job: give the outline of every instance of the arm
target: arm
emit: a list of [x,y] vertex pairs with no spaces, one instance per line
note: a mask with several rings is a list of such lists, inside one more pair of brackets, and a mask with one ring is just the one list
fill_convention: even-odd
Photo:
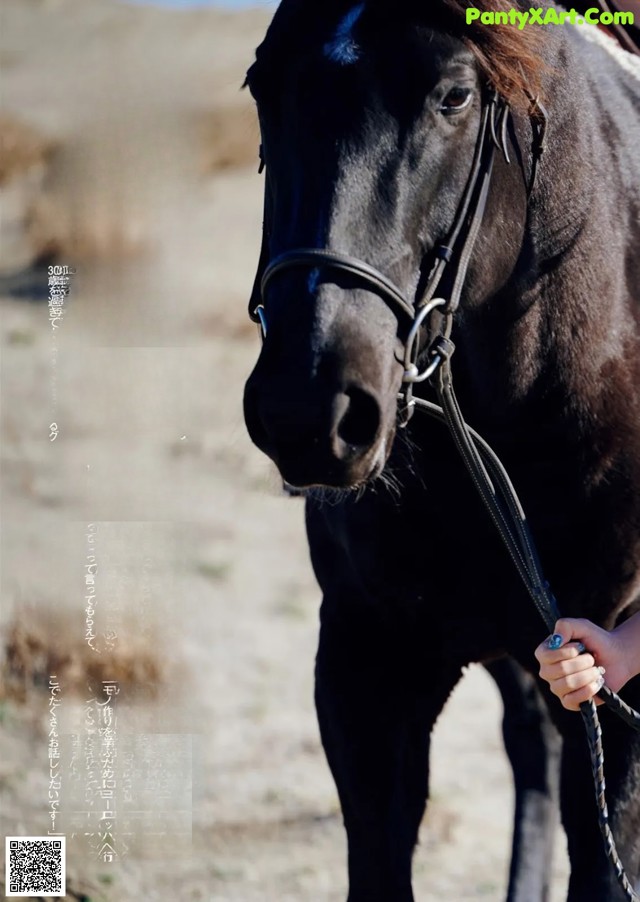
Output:
[[[570,710],[578,710],[581,703],[590,699],[599,691],[606,679],[606,685],[616,693],[627,681],[640,673],[640,611],[609,633],[585,619],[561,619],[556,623],[554,636],[544,641],[535,651],[535,655],[540,664],[540,676],[550,684],[551,690],[561,701],[564,707]],[[581,654],[580,642],[589,650]]]

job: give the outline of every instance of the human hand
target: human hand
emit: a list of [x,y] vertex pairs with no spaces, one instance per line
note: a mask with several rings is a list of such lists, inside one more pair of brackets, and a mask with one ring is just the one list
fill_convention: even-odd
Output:
[[[624,649],[616,631],[609,632],[584,619],[565,618],[556,622],[554,634],[537,647],[534,655],[540,664],[540,676],[549,683],[552,693],[557,696],[567,710],[577,711],[582,703],[594,697],[604,684],[616,692],[629,678],[626,665]],[[597,698],[595,704],[603,704]]]

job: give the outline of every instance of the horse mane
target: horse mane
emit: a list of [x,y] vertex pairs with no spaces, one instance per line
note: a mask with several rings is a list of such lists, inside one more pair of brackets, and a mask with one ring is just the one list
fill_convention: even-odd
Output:
[[547,69],[540,55],[541,34],[547,29],[530,26],[520,30],[513,24],[483,25],[477,20],[470,25],[466,25],[466,10],[471,5],[482,12],[506,12],[520,5],[506,0],[476,0],[471,4],[466,0],[439,0],[446,18],[452,20],[455,36],[461,39],[475,55],[481,70],[490,84],[512,105],[529,108],[532,96],[536,96],[540,91],[541,74]]

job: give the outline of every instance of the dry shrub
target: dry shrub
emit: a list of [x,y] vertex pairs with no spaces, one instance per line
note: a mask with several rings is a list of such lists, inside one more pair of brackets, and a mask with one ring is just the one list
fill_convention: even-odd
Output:
[[[138,255],[148,247],[145,211],[136,211],[131,198],[127,198],[128,207],[123,212],[108,185],[101,191],[95,188],[108,171],[110,183],[117,185],[120,177],[117,160],[97,155],[88,173],[81,169],[76,178],[73,167],[83,162],[84,146],[71,139],[63,144],[44,137],[31,127],[9,116],[0,116],[0,183],[3,234],[0,243],[0,271],[20,271],[40,260],[62,259],[66,262],[127,259]],[[56,157],[54,169],[49,167],[54,152]]]
[[258,327],[249,317],[247,309],[247,298],[231,299],[226,307],[212,313],[201,316],[197,319],[195,326],[199,334],[209,338],[228,339],[254,342],[258,348]]
[[149,242],[144,225],[128,217],[117,217],[99,198],[89,214],[72,203],[65,207],[51,194],[43,194],[32,206],[27,224],[29,237],[39,259],[53,258],[65,261],[81,262],[92,261],[119,261],[137,258],[149,250]]
[[249,100],[235,104],[221,107],[208,114],[200,124],[202,155],[202,169],[206,175],[236,168],[258,165],[259,128],[255,111]]
[[54,613],[33,610],[20,612],[4,631],[3,656],[0,666],[0,700],[7,698],[24,703],[37,691],[48,692],[49,677],[55,675],[65,694],[77,693],[83,695],[89,690],[101,692],[103,681],[117,681],[124,696],[131,699],[136,697],[155,698],[168,681],[166,660],[157,641],[147,636],[140,637],[134,626],[126,630],[126,637],[118,636],[109,650],[102,641],[100,655],[91,649],[84,639],[83,624],[69,614],[61,612]]
[[36,130],[11,116],[4,114],[0,114],[0,186],[36,167],[44,167],[50,158],[56,145],[53,141],[39,134]]
[[33,251],[34,262],[43,260],[62,259],[64,248],[62,220],[56,210],[56,206],[46,194],[42,194],[32,202],[25,219],[25,231],[29,244]]
[[0,115],[0,205],[2,212],[0,227],[0,274],[10,274],[26,268],[49,252],[49,241],[33,240],[31,225],[36,207],[43,194],[45,180],[55,144],[29,126],[8,115]]

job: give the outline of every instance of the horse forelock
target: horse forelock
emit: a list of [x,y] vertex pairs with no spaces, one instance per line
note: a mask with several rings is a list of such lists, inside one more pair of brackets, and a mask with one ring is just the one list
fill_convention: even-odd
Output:
[[[439,30],[459,39],[471,50],[486,81],[515,106],[528,105],[530,96],[539,92],[543,67],[540,55],[541,29],[527,28],[520,30],[512,24],[498,24],[488,27],[478,22],[466,24],[467,0],[330,0],[321,5],[310,6],[307,0],[284,0],[275,16],[266,44],[277,43],[279,60],[286,61],[287,49],[303,51],[303,44],[319,40],[326,57],[339,64],[348,65],[357,62],[364,51],[360,43],[360,31],[366,34],[366,23],[381,18]],[[504,0],[474,0],[473,6],[483,12],[507,12],[519,4]]]

